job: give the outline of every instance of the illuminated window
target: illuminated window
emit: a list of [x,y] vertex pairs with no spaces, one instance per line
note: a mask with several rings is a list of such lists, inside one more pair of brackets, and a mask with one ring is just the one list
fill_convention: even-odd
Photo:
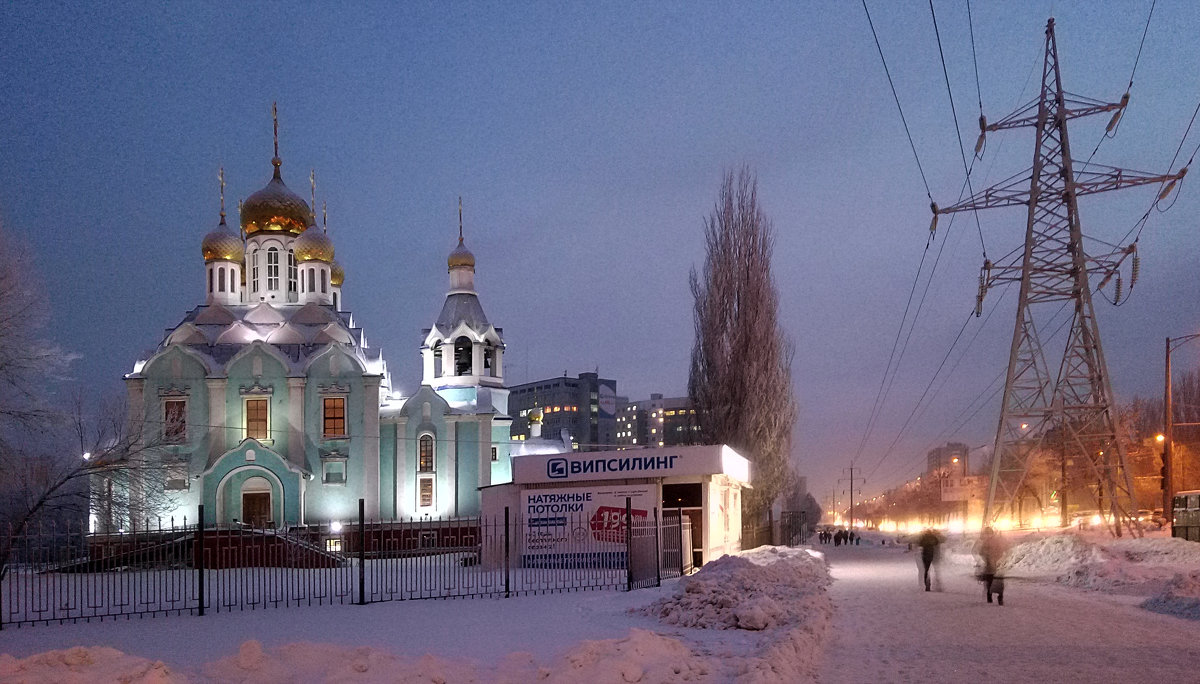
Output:
[[246,399],[245,404],[245,421],[246,437],[264,441],[268,436],[269,409],[267,399]]
[[279,249],[272,247],[267,250],[267,290],[272,291],[279,289]]
[[164,441],[168,443],[179,443],[186,440],[186,400],[180,399],[169,399],[164,401],[163,406],[164,411],[163,436]]
[[495,462],[499,460],[498,457],[498,449],[495,445],[490,448],[491,461]]
[[346,428],[345,397],[323,397],[323,435],[326,439],[347,435]]
[[423,476],[418,479],[418,508],[433,508],[435,504],[435,499],[434,478],[431,476]]
[[433,436],[429,434],[425,434],[420,437],[419,442],[419,451],[418,472],[425,473],[430,473],[434,472],[435,457]]

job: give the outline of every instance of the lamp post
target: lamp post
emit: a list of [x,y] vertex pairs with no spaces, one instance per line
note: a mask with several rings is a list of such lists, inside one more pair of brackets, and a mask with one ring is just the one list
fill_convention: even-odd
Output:
[[[1165,353],[1164,413],[1163,474],[1163,517],[1173,526],[1172,504],[1175,484],[1174,479],[1172,459],[1173,453],[1173,428],[1175,424],[1173,420],[1171,362],[1171,352],[1190,340],[1200,338],[1200,333],[1174,338],[1166,337]],[[1200,423],[1181,423],[1178,425],[1196,425]]]

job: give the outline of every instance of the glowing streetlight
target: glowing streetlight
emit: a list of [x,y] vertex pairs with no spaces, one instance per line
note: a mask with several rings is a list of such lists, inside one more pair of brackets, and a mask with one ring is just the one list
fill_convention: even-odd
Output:
[[341,522],[337,521],[332,521],[330,524],[330,531],[335,534],[341,532],[343,527]]

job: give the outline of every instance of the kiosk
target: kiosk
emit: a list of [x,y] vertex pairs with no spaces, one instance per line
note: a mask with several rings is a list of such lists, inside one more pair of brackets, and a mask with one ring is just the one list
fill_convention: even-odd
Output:
[[585,452],[519,454],[512,457],[512,482],[481,488],[482,513],[486,517],[502,517],[507,507],[511,516],[527,521],[555,520],[564,515],[583,516],[593,521],[592,531],[603,528],[606,517],[624,516],[626,501],[641,514],[660,518],[663,511],[677,510],[691,522],[692,556],[694,566],[741,549],[741,490],[750,487],[750,462],[727,445],[714,445]]

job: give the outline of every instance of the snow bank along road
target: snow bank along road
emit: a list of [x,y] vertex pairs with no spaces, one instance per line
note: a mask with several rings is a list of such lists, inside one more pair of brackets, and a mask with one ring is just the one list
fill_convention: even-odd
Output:
[[1083,590],[1054,584],[1052,576],[1035,581],[1009,578],[1003,607],[985,602],[981,583],[974,580],[970,562],[952,555],[939,567],[942,590],[926,593],[918,580],[918,552],[906,552],[904,547],[857,546],[839,547],[818,546],[826,555],[834,581],[829,590],[834,606],[832,631],[820,676],[821,683],[910,682],[1200,682],[1200,622],[1152,612],[1138,606],[1145,597]]

